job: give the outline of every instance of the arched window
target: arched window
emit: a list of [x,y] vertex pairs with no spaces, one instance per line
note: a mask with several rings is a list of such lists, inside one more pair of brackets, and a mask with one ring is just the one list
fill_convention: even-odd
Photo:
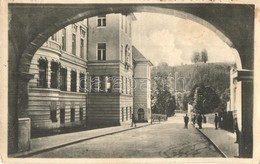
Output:
[[38,87],[45,88],[47,88],[47,83],[48,77],[47,79],[48,75],[47,73],[48,65],[48,60],[46,59],[40,58],[38,61],[39,74],[38,83]]
[[138,111],[138,121],[144,121],[144,112],[145,114],[144,109],[140,108],[139,108]]
[[51,64],[51,82],[50,87],[52,88],[56,88],[54,89],[58,88],[59,82],[58,83],[59,68],[59,63],[54,61],[52,61]]
[[130,61],[130,53],[131,53],[129,45],[126,45],[125,50],[125,61],[128,65]]

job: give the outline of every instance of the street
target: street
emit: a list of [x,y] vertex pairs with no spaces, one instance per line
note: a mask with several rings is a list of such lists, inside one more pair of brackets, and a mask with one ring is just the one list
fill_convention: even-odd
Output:
[[152,125],[131,130],[120,133],[105,136],[85,141],[75,144],[56,149],[31,156],[29,157],[40,158],[38,157],[45,158],[160,158],[183,157],[222,157],[215,148],[190,124],[188,129],[184,129],[183,115],[172,117],[165,122],[157,123],[157,122]]

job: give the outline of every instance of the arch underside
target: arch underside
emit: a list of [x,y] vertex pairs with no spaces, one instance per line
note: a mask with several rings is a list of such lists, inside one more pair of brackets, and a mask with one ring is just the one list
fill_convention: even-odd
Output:
[[18,54],[21,54],[18,71],[22,73],[27,73],[29,69],[32,57],[37,50],[49,37],[62,28],[70,24],[75,23],[89,17],[103,14],[116,13],[147,12],[159,13],[173,15],[185,19],[189,19],[205,26],[214,32],[226,43],[231,47],[236,49],[239,54],[237,62],[239,69],[249,69],[253,70],[253,49],[254,17],[254,6],[245,5],[211,4],[148,4],[104,4],[100,5],[94,4],[70,5],[25,5],[13,4],[9,6],[11,17],[9,25],[9,30],[10,38],[15,40],[18,45]]

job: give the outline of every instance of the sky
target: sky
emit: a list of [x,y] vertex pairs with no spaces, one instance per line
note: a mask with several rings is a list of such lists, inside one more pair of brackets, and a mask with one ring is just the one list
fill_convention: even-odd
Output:
[[132,40],[133,44],[146,58],[152,62],[155,66],[162,62],[165,62],[172,66],[184,64],[191,64],[191,58],[194,51],[200,52],[204,49],[206,49],[208,53],[208,62],[235,62],[235,55],[239,55],[235,49],[231,48],[216,35],[216,34],[206,27],[193,21],[184,19],[169,15],[153,13],[134,13],[137,19],[137,20],[133,22],[133,33]]

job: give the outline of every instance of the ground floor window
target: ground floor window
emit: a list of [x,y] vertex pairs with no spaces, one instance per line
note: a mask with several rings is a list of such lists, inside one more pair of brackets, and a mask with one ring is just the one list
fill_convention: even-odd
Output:
[[70,121],[73,122],[75,121],[75,108],[71,108],[70,115]]
[[77,88],[76,90],[77,86],[76,88],[77,84],[77,72],[75,71],[71,71],[71,90],[72,92],[76,92]]
[[128,120],[128,107],[126,107],[126,120]]
[[121,110],[122,122],[124,121],[124,110],[123,106]]
[[80,108],[79,114],[79,118],[81,122],[83,119],[83,108]]
[[60,124],[64,124],[65,122],[65,109],[60,109]]
[[144,121],[144,109],[140,108],[139,110],[138,108],[138,121]]
[[57,111],[55,110],[51,110],[50,113],[50,118],[52,122],[57,122],[57,117],[56,119],[57,113]]

